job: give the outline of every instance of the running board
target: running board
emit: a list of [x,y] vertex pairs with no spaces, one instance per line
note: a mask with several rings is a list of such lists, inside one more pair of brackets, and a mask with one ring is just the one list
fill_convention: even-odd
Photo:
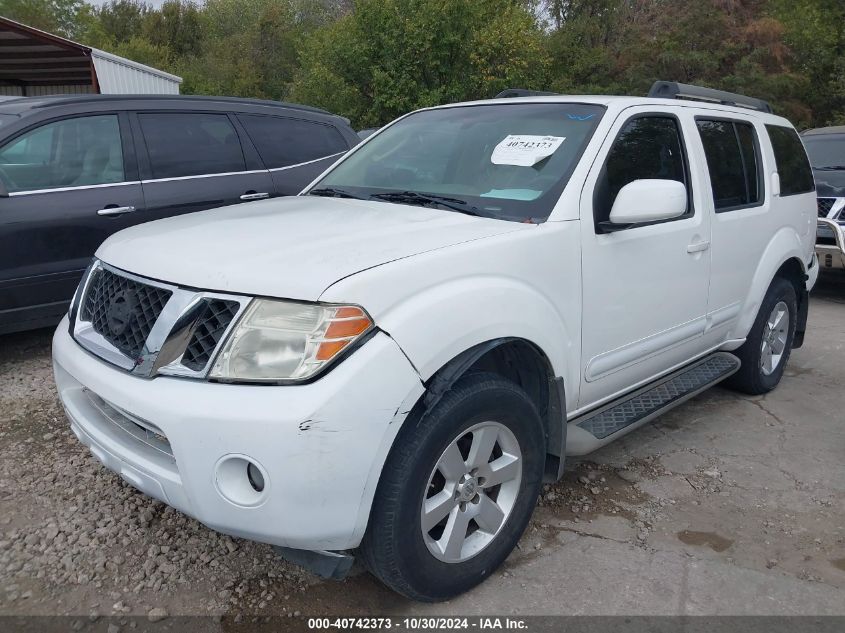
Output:
[[740,367],[740,360],[728,352],[716,352],[604,406],[569,421],[567,428],[567,455],[578,456],[591,452],[652,420],[735,373]]

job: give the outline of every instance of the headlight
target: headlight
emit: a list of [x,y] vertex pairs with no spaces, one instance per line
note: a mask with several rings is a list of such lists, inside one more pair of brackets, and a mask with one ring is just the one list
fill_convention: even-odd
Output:
[[356,306],[338,306],[255,299],[246,311],[215,362],[209,376],[214,379],[253,382],[269,382],[287,380],[305,380],[317,374],[355,341],[372,329],[373,323],[364,310]]

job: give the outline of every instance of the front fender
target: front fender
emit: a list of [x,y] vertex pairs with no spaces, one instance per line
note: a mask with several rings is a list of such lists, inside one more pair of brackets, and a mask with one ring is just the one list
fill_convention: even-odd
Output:
[[783,264],[791,259],[798,260],[805,274],[807,269],[806,254],[799,235],[794,230],[787,228],[781,228],[771,239],[765,249],[757,265],[746,300],[741,311],[741,316],[737,324],[736,334],[738,338],[746,337],[753,324],[766,293],[777,272]]
[[547,358],[555,376],[565,380],[568,409],[576,407],[579,383],[581,298],[580,251],[578,222],[559,222],[533,226],[524,224],[519,231],[458,244],[375,267],[338,281],[323,294],[322,301],[356,303],[365,307],[378,327],[394,338],[425,382],[460,353],[480,344],[499,339],[522,339],[539,349]]
[[380,326],[394,338],[425,381],[457,355],[481,343],[500,338],[519,338],[532,343],[546,354],[556,376],[562,376],[570,384],[577,383],[577,375],[568,375],[567,358],[578,358],[563,317],[549,300],[530,286],[516,279],[481,275],[453,280],[430,288],[407,299],[379,317]]

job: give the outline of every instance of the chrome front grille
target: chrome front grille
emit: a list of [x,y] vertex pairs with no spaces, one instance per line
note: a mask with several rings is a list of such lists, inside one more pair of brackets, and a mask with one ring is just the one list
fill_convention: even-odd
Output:
[[820,197],[817,199],[818,209],[818,217],[823,218],[833,218],[842,216],[842,210],[845,205],[845,198],[825,197]]
[[164,288],[143,284],[114,273],[106,269],[99,269],[92,274],[81,312],[81,318],[90,322],[94,330],[121,352],[131,358],[137,358],[141,353],[145,342],[170,297],[172,292]]
[[206,302],[205,308],[200,318],[181,360],[182,365],[195,371],[203,369],[211,359],[223,335],[239,310],[240,306],[239,302],[214,299]]
[[162,374],[190,377],[204,377],[227,333],[251,299],[247,297],[186,289],[137,276],[96,261],[83,281],[71,312],[71,332],[76,341],[97,356],[134,374],[147,377]]

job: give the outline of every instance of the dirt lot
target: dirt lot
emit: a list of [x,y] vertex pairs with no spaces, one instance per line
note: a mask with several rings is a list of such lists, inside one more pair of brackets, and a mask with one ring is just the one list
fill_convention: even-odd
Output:
[[812,301],[806,346],[794,353],[781,387],[764,398],[750,398],[716,388],[570,468],[564,481],[547,489],[519,549],[485,585],[450,603],[420,606],[396,597],[361,572],[342,582],[324,582],[275,557],[270,547],[220,535],[137,492],[101,466],[71,435],[55,396],[50,367],[49,330],[0,337],[0,614],[70,614],[74,629],[84,628],[98,615],[190,614],[226,615],[223,622],[249,622],[255,615],[380,614],[845,614],[845,275],[824,275]]

